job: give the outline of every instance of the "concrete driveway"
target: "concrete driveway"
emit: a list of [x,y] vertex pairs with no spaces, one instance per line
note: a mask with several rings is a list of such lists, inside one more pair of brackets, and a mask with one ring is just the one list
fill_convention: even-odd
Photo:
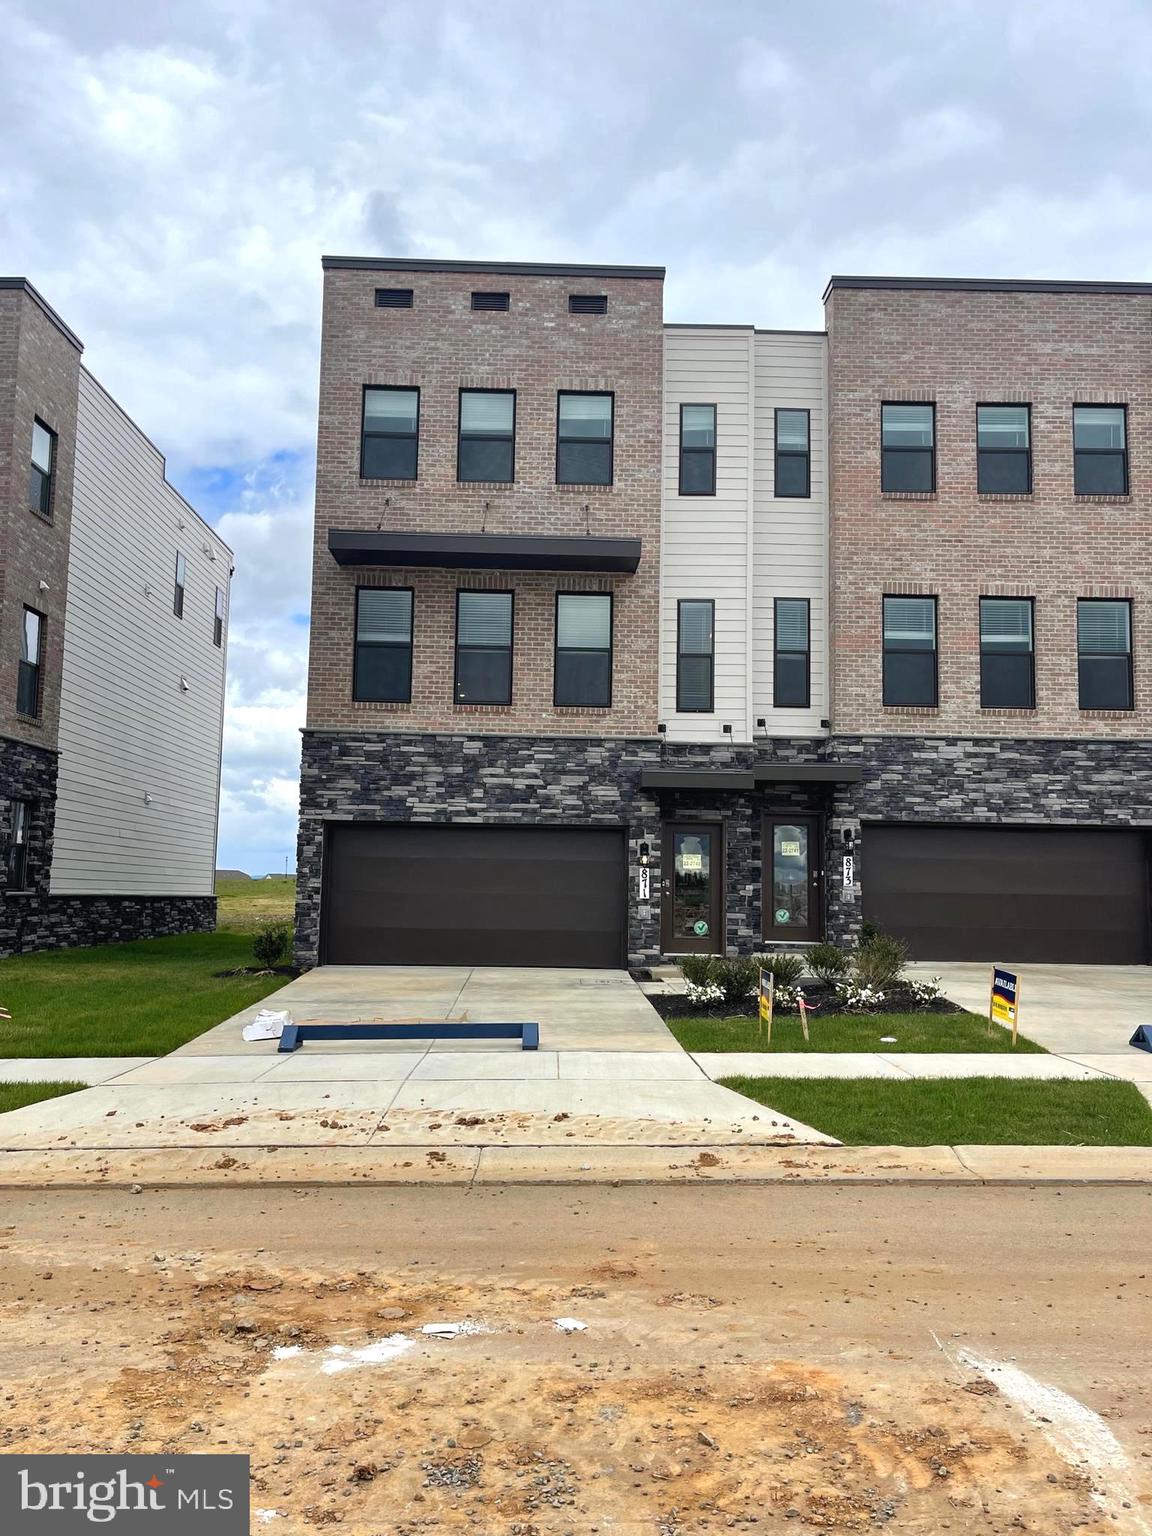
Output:
[[[1079,1063],[1138,1081],[1152,1079],[1152,1055],[1128,1045],[1138,1024],[1152,1024],[1152,968],[1139,966],[1097,966],[1012,963],[1008,958],[1002,963],[1020,976],[1020,1032],[1052,1051]],[[918,962],[908,965],[908,975],[920,978],[939,976],[945,996],[975,1013],[987,1016],[992,965],[982,962]]]

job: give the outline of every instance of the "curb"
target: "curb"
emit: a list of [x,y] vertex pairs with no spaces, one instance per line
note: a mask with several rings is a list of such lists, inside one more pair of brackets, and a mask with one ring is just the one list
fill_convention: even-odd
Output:
[[334,1188],[447,1185],[467,1188],[492,1185],[780,1185],[1026,1187],[1050,1185],[1152,1186],[1152,1147],[1014,1147],[1010,1146],[866,1147],[629,1146],[569,1148],[552,1145],[423,1145],[387,1149],[259,1146],[102,1152],[78,1149],[0,1153],[0,1189],[265,1188],[279,1186]]

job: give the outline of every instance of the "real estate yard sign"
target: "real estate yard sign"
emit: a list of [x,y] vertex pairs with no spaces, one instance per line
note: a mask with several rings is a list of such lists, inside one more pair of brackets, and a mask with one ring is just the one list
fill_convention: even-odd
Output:
[[761,1025],[767,1023],[767,1041],[770,1046],[774,1007],[775,982],[773,973],[760,969],[759,974],[759,1020]]
[[989,1014],[990,1030],[994,1022],[1011,1028],[1013,1046],[1017,1044],[1018,1032],[1019,978],[1017,974],[999,967],[993,967]]

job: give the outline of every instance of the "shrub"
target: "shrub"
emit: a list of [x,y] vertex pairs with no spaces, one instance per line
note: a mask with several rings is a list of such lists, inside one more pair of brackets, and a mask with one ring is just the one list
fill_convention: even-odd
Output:
[[753,957],[738,957],[734,958],[715,958],[711,980],[722,989],[725,1001],[733,1003],[746,1001],[758,988],[758,965]]
[[706,986],[712,982],[712,967],[716,957],[709,955],[689,955],[681,958],[678,962],[679,968],[689,986]]
[[864,918],[862,922],[859,943],[860,947],[864,947],[876,939],[885,936],[880,928],[870,920]]
[[862,987],[882,992],[898,982],[908,957],[907,944],[892,936],[879,933],[859,946],[852,958],[852,971],[855,981]]
[[262,968],[271,969],[287,961],[291,953],[292,939],[292,929],[289,923],[276,920],[266,920],[256,929],[252,941],[252,951],[255,959]]
[[774,976],[777,989],[786,988],[794,991],[807,968],[807,956],[800,954],[779,953],[762,955],[755,957],[754,964]]
[[830,943],[818,943],[809,949],[805,957],[806,971],[821,982],[832,986],[847,974],[850,963],[849,956],[835,945]]

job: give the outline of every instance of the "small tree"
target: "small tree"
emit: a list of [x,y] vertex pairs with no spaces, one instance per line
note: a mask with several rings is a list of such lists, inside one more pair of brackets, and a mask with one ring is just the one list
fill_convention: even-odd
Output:
[[252,949],[255,960],[262,968],[271,969],[287,961],[292,946],[292,928],[287,922],[275,920],[267,920],[258,927],[253,936]]

